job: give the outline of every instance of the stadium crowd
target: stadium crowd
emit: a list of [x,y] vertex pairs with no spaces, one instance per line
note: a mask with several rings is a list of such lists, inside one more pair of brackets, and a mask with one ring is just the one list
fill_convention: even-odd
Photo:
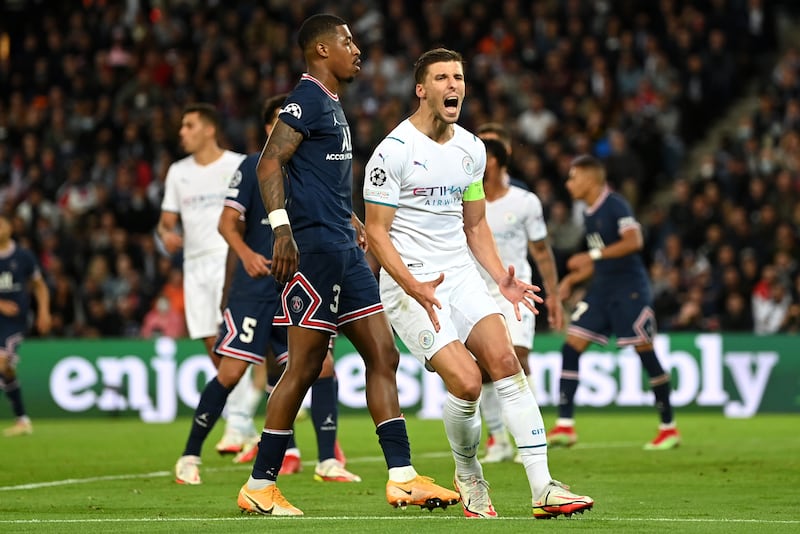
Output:
[[[199,101],[216,104],[223,120],[223,146],[248,154],[262,148],[259,108],[269,96],[292,89],[304,67],[293,32],[309,13],[329,11],[346,18],[363,53],[362,73],[342,96],[353,134],[355,192],[360,190],[364,163],[386,131],[412,111],[413,83],[410,60],[438,43],[462,52],[466,59],[467,97],[461,123],[470,130],[490,120],[508,126],[514,137],[511,172],[541,197],[562,275],[566,256],[583,247],[578,206],[574,210],[562,183],[573,156],[590,152],[606,162],[610,183],[627,197],[643,222],[647,242],[645,253],[654,284],[660,330],[800,331],[800,52],[790,49],[771,64],[777,50],[775,13],[769,0],[552,1],[362,0],[343,2],[267,0],[238,2],[86,0],[59,3],[7,2],[0,43],[0,209],[13,217],[16,238],[36,252],[52,292],[53,336],[147,336],[156,331],[184,335],[181,259],[163,254],[154,235],[168,165],[182,156],[177,136],[183,105]],[[742,119],[734,133],[704,160],[698,176],[681,176],[685,154],[729,108],[748,78],[765,78],[757,112]],[[654,191],[671,189],[669,206],[654,202]]]

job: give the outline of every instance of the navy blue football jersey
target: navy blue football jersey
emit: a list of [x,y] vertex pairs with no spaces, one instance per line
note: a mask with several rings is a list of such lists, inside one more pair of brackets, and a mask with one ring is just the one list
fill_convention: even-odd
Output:
[[286,206],[295,240],[301,253],[343,250],[356,246],[354,229],[351,224],[352,202],[352,144],[350,130],[338,97],[325,88],[323,84],[308,74],[304,74],[300,81],[287,98],[278,117],[282,121],[303,135],[304,139],[287,163]]
[[0,299],[15,301],[19,308],[18,314],[12,317],[0,315],[0,319],[16,324],[21,329],[25,326],[30,302],[28,283],[35,277],[41,276],[38,264],[32,252],[14,243],[12,250],[4,255],[0,255]]
[[[639,226],[628,203],[620,194],[607,190],[594,206],[586,211],[585,220],[586,240],[589,248],[603,248],[621,240],[621,233],[629,228]],[[637,284],[649,285],[649,279],[643,260],[639,254],[632,254],[621,258],[605,259],[595,262],[592,286],[603,285],[610,283]]]
[[[254,251],[269,259],[272,257],[273,235],[261,196],[256,171],[259,153],[248,155],[242,162],[231,180],[224,204],[239,211],[245,222],[245,229],[243,240]],[[237,261],[229,292],[230,297],[250,299],[265,298],[269,294],[277,294],[277,286],[273,276],[253,278],[246,272],[241,261]]]

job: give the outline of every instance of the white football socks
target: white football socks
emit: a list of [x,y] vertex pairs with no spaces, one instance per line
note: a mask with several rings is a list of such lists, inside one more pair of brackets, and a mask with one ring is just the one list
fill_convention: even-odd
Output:
[[443,410],[443,419],[448,440],[450,444],[459,477],[465,477],[473,474],[482,479],[482,470],[477,458],[477,452],[481,437],[481,422],[478,410],[479,400],[471,401],[458,398],[448,392]]
[[521,370],[515,375],[498,380],[494,382],[497,393],[508,428],[515,441],[528,478],[532,494],[534,499],[540,495],[551,480],[547,459],[546,433],[541,412],[524,374]]
[[506,428],[502,416],[502,411],[498,397],[495,388],[494,383],[486,383],[482,385],[482,391],[480,401],[480,413],[488,431],[496,440],[507,441]]
[[256,406],[253,402],[253,390],[249,367],[248,369],[231,392],[227,399],[225,408],[226,428],[239,432],[243,437],[252,437],[257,435],[254,426],[253,416]]

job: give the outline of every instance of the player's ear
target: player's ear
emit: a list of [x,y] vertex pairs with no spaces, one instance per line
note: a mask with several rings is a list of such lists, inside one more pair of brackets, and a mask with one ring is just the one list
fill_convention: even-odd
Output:
[[315,49],[317,53],[320,57],[327,58],[329,55],[328,47],[327,47],[326,43],[322,42],[318,42],[315,47]]
[[426,94],[425,90],[422,84],[416,84],[415,89],[415,93],[418,98],[424,98]]

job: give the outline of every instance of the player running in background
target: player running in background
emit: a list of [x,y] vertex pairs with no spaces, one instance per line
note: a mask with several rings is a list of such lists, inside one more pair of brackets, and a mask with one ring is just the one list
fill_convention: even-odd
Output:
[[540,410],[522,371],[502,315],[480,275],[472,255],[487,270],[505,298],[510,301],[516,320],[520,320],[520,305],[535,313],[536,287],[515,278],[514,266],[503,266],[486,219],[482,177],[486,164],[486,150],[480,139],[457,124],[465,94],[463,60],[459,53],[441,48],[425,52],[415,63],[414,72],[419,108],[410,118],[403,121],[380,143],[367,164],[364,185],[367,233],[371,249],[383,268],[380,279],[381,297],[393,326],[411,353],[442,378],[448,391],[442,416],[456,466],[454,484],[461,496],[465,516],[471,517],[497,517],[477,454],[481,436],[479,405],[482,366],[492,378],[509,428],[516,441],[532,493],[532,512],[537,519],[581,512],[594,506],[592,498],[571,493],[564,485],[552,479],[549,471],[544,426]]
[[[216,228],[230,181],[245,155],[220,148],[217,138],[219,122],[217,110],[209,104],[198,103],[187,106],[184,110],[179,134],[182,148],[190,155],[170,165],[168,169],[157,232],[167,252],[173,255],[183,247],[184,295],[187,328],[191,339],[201,339],[215,366],[219,367],[220,359],[213,349],[221,319],[220,307],[228,246]],[[253,413],[262,394],[253,389],[248,378],[241,380],[227,401],[227,425],[222,439],[216,446],[218,452],[237,454],[246,442],[258,440],[253,423]]]
[[17,378],[16,367],[19,359],[18,348],[23,340],[28,328],[29,292],[34,294],[37,306],[36,319],[36,328],[40,334],[48,334],[51,324],[49,291],[34,255],[28,250],[19,246],[12,238],[12,225],[7,216],[0,214],[0,344],[0,390],[5,392],[9,400],[16,419],[14,425],[4,430],[4,435],[9,437],[32,434],[33,426],[24,406],[21,387]]
[[[551,329],[560,330],[563,325],[562,307],[557,295],[558,277],[553,253],[547,238],[547,231],[541,202],[535,194],[510,184],[507,175],[508,150],[504,144],[490,135],[488,139],[482,136],[487,152],[486,169],[483,177],[486,211],[486,220],[491,230],[503,265],[515,265],[517,278],[530,284],[532,277],[531,265],[528,260],[528,253],[532,256],[540,273],[546,293],[547,318]],[[515,320],[513,306],[502,294],[498,286],[484,268],[479,268],[480,273],[506,320],[515,353],[533,391],[528,360],[533,344],[536,316],[525,307],[520,308],[521,321]],[[490,463],[515,459],[515,450],[508,437],[494,385],[488,374],[484,372],[480,406],[480,411],[489,432],[486,451],[482,462]]]
[[555,446],[571,446],[577,442],[574,420],[574,400],[579,381],[579,357],[592,342],[607,345],[609,335],[615,334],[618,346],[634,346],[649,377],[661,421],[657,437],[645,445],[646,450],[663,450],[678,447],[680,440],[670,400],[670,375],[664,371],[654,351],[652,341],[657,329],[652,306],[652,293],[648,274],[640,255],[643,244],[641,229],[627,201],[607,187],[605,170],[601,162],[592,156],[578,156],[572,163],[565,186],[574,200],[583,200],[588,206],[584,222],[588,251],[573,255],[566,264],[570,272],[560,282],[559,296],[562,301],[567,299],[576,285],[591,278],[587,293],[575,307],[562,349],[562,369],[560,381],[559,416],[555,427],[548,432],[548,444]]
[[430,478],[419,476],[412,465],[405,422],[400,410],[396,380],[399,353],[381,304],[377,284],[358,243],[366,243],[362,228],[354,232],[352,201],[352,141],[338,93],[360,70],[360,52],[345,21],[333,15],[321,14],[305,19],[297,36],[308,70],[289,95],[257,166],[261,193],[274,235],[272,274],[283,287],[280,311],[274,324],[288,326],[289,365],[270,396],[264,429],[252,473],[239,492],[238,505],[243,511],[272,515],[303,515],[302,511],[288,502],[275,485],[295,416],[309,387],[316,380],[326,355],[330,336],[341,330],[363,357],[366,369],[366,399],[390,474],[385,493],[390,504],[442,507],[458,502],[458,494],[434,484]]
[[[219,417],[229,394],[252,364],[262,365],[266,355],[274,358],[279,367],[285,366],[287,357],[285,328],[272,326],[272,321],[277,311],[279,288],[270,271],[272,235],[260,194],[255,168],[260,154],[253,154],[244,159],[231,180],[219,222],[219,231],[229,245],[228,259],[222,301],[223,319],[214,349],[220,360],[216,376],[205,387],[195,412],[187,444],[175,467],[176,481],[183,484],[200,484],[199,464],[202,445]],[[334,453],[338,424],[338,404],[332,357],[329,353],[322,373],[312,388],[312,417],[317,435],[318,457],[314,478],[319,481],[358,482],[361,478],[346,470]],[[274,119],[286,95],[279,95],[267,101],[262,115],[265,132],[269,136]],[[255,443],[235,457],[236,463],[249,463],[255,455]],[[299,468],[299,450],[295,458],[289,457],[288,472],[298,472]]]

